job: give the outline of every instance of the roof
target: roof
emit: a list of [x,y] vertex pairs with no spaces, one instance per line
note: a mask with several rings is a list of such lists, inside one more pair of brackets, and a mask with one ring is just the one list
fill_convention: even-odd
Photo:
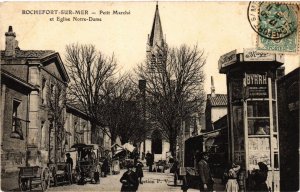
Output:
[[8,59],[23,59],[21,58],[28,59],[39,59],[41,63],[49,61],[54,58],[59,62],[55,62],[58,64],[57,66],[61,73],[62,77],[68,84],[69,80],[70,82],[69,77],[64,65],[58,52],[51,50],[25,50],[15,49],[16,53],[14,57],[6,57],[5,55],[5,51],[2,50],[1,53],[1,58]]
[[73,110],[77,112],[78,113],[83,114],[81,115],[87,116],[87,115],[84,111],[83,107],[79,104],[75,104],[67,103],[66,105],[67,109]]
[[163,40],[163,33],[160,19],[158,5],[156,5],[156,9],[153,22],[152,28],[149,40],[149,45],[152,46],[156,45],[161,46],[163,46],[164,41]]
[[21,85],[22,85],[31,90],[33,90],[37,89],[37,88],[29,83],[14,75],[8,72],[3,69],[1,69],[1,78],[4,78],[5,77],[18,83]]
[[211,105],[212,106],[227,106],[227,94],[215,94],[215,97],[211,97],[211,94],[208,94],[207,97],[207,103]]
[[[15,51],[16,53],[15,58],[44,58],[44,57],[52,54],[56,52],[55,51],[49,50],[22,50],[16,49]],[[1,51],[1,56],[2,58],[5,57],[5,51]]]

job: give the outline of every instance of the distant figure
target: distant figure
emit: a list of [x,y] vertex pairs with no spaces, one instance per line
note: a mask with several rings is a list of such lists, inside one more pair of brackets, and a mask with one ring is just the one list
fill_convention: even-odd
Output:
[[153,154],[152,154],[148,151],[146,155],[146,165],[149,166],[149,172],[152,172],[152,166],[154,162],[154,158]]
[[139,180],[139,183],[142,184],[143,184],[142,181],[142,177],[144,176],[143,173],[143,169],[142,171],[143,164],[139,161],[137,159],[136,165],[135,163],[136,169],[136,173]]
[[254,186],[254,191],[269,191],[266,182],[268,175],[268,168],[266,164],[262,162],[258,162],[259,170],[255,170],[252,175],[252,177],[255,183]]
[[211,173],[209,166],[208,161],[209,158],[207,153],[205,152],[203,152],[201,156],[202,156],[200,161],[199,161],[197,165],[198,171],[200,178],[200,183],[199,181],[200,186],[200,190],[201,192],[206,191],[213,191],[213,186],[214,182],[212,178]]
[[120,180],[121,184],[122,182],[121,192],[133,192],[137,191],[139,184],[138,178],[136,173],[132,170],[133,166],[130,162],[127,166],[127,170],[128,169],[122,176]]
[[102,165],[101,170],[104,174],[103,176],[106,177],[109,171],[109,162],[107,157],[105,157]]
[[67,153],[66,156],[66,162],[69,166],[70,170],[74,169],[73,168],[73,160],[70,155],[70,153]]
[[238,173],[239,169],[240,171],[240,166],[235,164],[234,162],[228,172],[228,180],[227,182],[225,191],[228,192],[238,192],[239,190],[239,186],[237,181]]
[[67,169],[67,173],[70,173],[68,175],[70,182],[71,184],[72,182],[72,174],[73,164],[73,160],[70,155],[70,153],[67,153],[66,156]]

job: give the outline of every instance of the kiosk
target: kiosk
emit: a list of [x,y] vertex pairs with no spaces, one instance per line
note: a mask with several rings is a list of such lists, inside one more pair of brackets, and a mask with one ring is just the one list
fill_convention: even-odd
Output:
[[268,53],[253,49],[245,49],[241,51],[234,50],[220,57],[219,62],[219,73],[226,74],[227,84],[228,107],[229,147],[229,161],[241,164],[245,175],[246,190],[248,191],[252,189],[253,182],[251,181],[251,177],[258,168],[258,163],[262,162],[268,166],[268,176],[266,182],[268,188],[272,191],[279,191],[279,146],[277,96],[276,81],[280,67],[284,62],[284,57],[282,54]]

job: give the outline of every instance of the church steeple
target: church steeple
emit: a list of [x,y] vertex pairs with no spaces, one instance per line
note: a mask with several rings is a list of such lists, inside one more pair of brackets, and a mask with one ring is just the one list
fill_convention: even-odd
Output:
[[157,3],[156,8],[153,23],[152,28],[148,41],[148,46],[152,47],[153,49],[156,46],[163,47],[164,45],[164,41],[162,28],[161,23],[159,12],[158,4]]

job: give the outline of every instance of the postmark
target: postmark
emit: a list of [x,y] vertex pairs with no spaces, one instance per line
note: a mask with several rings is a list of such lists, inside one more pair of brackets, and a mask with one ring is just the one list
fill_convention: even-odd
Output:
[[266,38],[275,40],[285,38],[293,33],[297,30],[298,22],[297,13],[298,11],[294,9],[293,5],[283,4],[279,3],[265,2],[250,2],[248,8],[248,19],[252,28],[260,35]]
[[272,51],[276,52],[285,53],[295,53],[299,51],[299,5],[295,4],[291,4],[287,2],[250,2],[248,8],[248,19],[250,24],[253,29],[257,34],[256,42],[256,46],[258,50]]

